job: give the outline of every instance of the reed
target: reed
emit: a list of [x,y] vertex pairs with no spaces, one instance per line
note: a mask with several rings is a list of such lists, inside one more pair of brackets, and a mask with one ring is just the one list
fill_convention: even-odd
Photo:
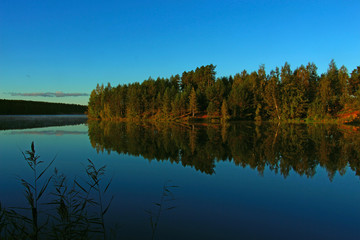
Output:
[[[25,191],[26,207],[6,208],[2,206],[0,201],[0,239],[28,239],[32,240],[45,239],[59,239],[63,240],[84,239],[116,239],[119,228],[116,226],[108,230],[105,220],[105,216],[109,210],[115,196],[108,197],[110,187],[112,182],[112,177],[107,182],[105,178],[106,166],[97,167],[94,162],[88,159],[88,164],[85,168],[86,178],[70,180],[56,168],[50,176],[46,177],[46,173],[54,162],[56,157],[48,164],[44,168],[40,169],[41,165],[45,163],[40,160],[40,156],[36,154],[34,143],[32,141],[30,150],[22,153],[26,162],[31,169],[32,173],[32,177],[29,181],[23,178],[19,179]],[[173,189],[179,187],[167,181],[163,186],[160,201],[154,202],[151,209],[145,211],[148,213],[151,227],[151,239],[155,239],[160,220],[162,213],[175,208],[174,204],[175,198],[173,193]],[[47,196],[45,200],[43,196]]]
[[[26,207],[5,208],[0,204],[0,239],[29,239],[33,240],[44,239],[108,239],[105,221],[105,217],[115,196],[111,197],[110,201],[106,202],[104,197],[111,185],[112,179],[103,185],[103,178],[106,166],[97,168],[89,158],[86,170],[87,179],[81,182],[77,179],[70,181],[55,168],[53,174],[45,179],[45,174],[56,159],[56,157],[40,171],[39,166],[45,162],[39,160],[40,156],[36,154],[34,143],[32,142],[30,150],[21,153],[32,171],[32,177],[30,181],[23,178],[19,179],[25,191]],[[51,206],[47,211],[40,210],[40,206]],[[50,183],[53,183],[52,191],[47,194]],[[47,202],[41,200],[45,195],[49,196]],[[96,211],[89,211],[90,206],[95,207]]]
[[156,233],[160,220],[160,219],[162,212],[174,209],[177,207],[172,203],[176,200],[174,195],[172,191],[174,188],[178,188],[180,186],[174,185],[169,185],[170,181],[168,181],[163,185],[161,197],[159,202],[154,202],[153,205],[154,210],[145,210],[145,212],[149,215],[149,219],[151,227],[152,233],[151,239],[155,239]]

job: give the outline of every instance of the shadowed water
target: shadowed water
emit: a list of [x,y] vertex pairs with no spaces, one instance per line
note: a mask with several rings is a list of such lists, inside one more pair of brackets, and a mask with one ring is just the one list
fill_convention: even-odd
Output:
[[360,221],[358,204],[360,197],[359,169],[360,165],[360,135],[357,129],[349,126],[323,125],[290,125],[242,123],[226,125],[165,125],[93,122],[84,125],[0,131],[0,181],[6,183],[0,185],[1,201],[6,207],[25,204],[22,187],[15,176],[32,177],[20,151],[29,149],[31,141],[35,141],[37,152],[46,163],[57,154],[54,166],[70,178],[86,179],[85,169],[88,157],[98,166],[107,165],[104,180],[112,179],[107,200],[114,194],[114,199],[105,219],[109,229],[115,226],[118,239],[151,239],[153,235],[149,212],[156,218],[157,204],[162,200],[164,183],[179,186],[171,191],[175,198],[169,206],[170,210],[161,212],[154,239],[332,239],[356,239]]

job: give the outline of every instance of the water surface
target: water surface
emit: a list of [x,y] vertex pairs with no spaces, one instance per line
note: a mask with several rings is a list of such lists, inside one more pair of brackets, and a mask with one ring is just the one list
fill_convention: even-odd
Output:
[[172,190],[176,200],[171,203],[175,208],[161,213],[155,239],[340,239],[357,239],[360,213],[359,203],[360,199],[359,164],[360,134],[353,127],[330,125],[281,125],[242,123],[223,126],[217,125],[163,125],[89,122],[81,125],[0,131],[0,182],[1,202],[7,206],[21,205],[25,203],[22,187],[16,176],[31,177],[30,171],[23,159],[21,151],[28,150],[33,140],[37,151],[43,161],[49,161],[56,157],[54,166],[69,177],[85,178],[84,170],[88,157],[98,166],[107,165],[105,179],[113,178],[110,188],[111,195],[116,196],[106,217],[107,226],[118,224],[118,236],[127,239],[151,239],[152,233],[147,210],[156,210],[155,202],[159,202],[162,195],[162,185],[167,184],[180,186]]

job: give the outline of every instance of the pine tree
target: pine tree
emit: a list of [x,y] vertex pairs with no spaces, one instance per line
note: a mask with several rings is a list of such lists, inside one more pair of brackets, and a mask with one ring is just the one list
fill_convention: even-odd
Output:
[[210,102],[207,108],[207,115],[211,117],[217,115],[218,115],[218,109],[217,109],[215,104],[212,102]]
[[163,103],[162,108],[163,113],[166,115],[168,115],[170,113],[171,109],[171,101],[170,97],[169,88],[165,88],[167,89],[165,90],[162,103]]
[[192,88],[189,98],[189,108],[190,112],[192,115],[192,117],[194,117],[196,112],[197,112],[197,100],[196,93],[194,89],[195,88]]
[[221,120],[222,122],[226,122],[230,117],[229,113],[228,112],[228,107],[226,99],[224,99],[222,103],[221,110],[221,116],[222,116]]

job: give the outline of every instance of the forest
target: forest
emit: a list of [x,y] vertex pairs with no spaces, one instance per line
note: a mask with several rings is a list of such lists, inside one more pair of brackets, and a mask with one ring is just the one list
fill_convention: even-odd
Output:
[[0,115],[44,115],[67,114],[85,114],[87,110],[87,106],[80,105],[74,104],[54,103],[46,102],[31,101],[19,100],[8,100],[0,99]]
[[91,93],[88,105],[88,115],[89,119],[112,120],[120,120],[129,119],[133,120],[148,119],[159,121],[206,120],[226,121],[231,120],[251,120],[260,121],[264,120],[281,121],[319,121],[344,118],[348,121],[358,117],[360,106],[360,65],[350,73],[344,65],[339,69],[333,59],[329,64],[327,72],[320,75],[317,72],[317,66],[312,62],[292,70],[287,62],[280,68],[276,68],[267,73],[264,65],[260,65],[258,70],[250,73],[245,70],[232,76],[224,77],[216,77],[216,66],[212,65],[201,66],[191,71],[184,71],[181,76],[177,74],[167,78],[148,79],[140,83],[125,84],[112,87],[109,83],[105,86],[98,84]]

